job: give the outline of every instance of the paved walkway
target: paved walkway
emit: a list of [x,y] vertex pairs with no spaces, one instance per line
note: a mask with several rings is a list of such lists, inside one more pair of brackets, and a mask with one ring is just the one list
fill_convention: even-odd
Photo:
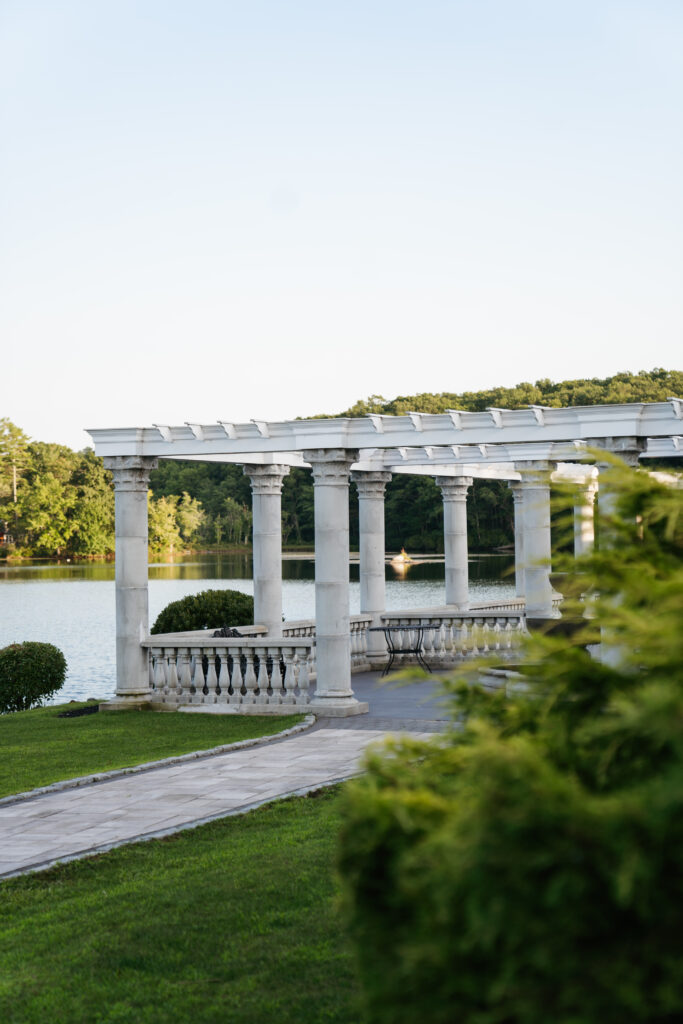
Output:
[[370,715],[330,721],[309,731],[260,746],[239,749],[187,763],[158,767],[141,773],[102,781],[84,787],[40,794],[0,808],[0,878],[48,867],[53,863],[101,852],[136,839],[158,837],[220,817],[246,811],[267,801],[316,788],[346,778],[357,772],[359,760],[368,744],[393,732],[406,730],[426,737],[442,727],[443,712],[433,701],[433,683],[424,683],[397,691],[378,685],[376,675],[354,676],[354,688],[360,699],[370,700]]

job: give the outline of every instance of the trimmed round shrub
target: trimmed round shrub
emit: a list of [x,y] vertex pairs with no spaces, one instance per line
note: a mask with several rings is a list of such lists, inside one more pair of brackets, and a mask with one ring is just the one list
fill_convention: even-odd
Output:
[[254,602],[251,596],[232,590],[207,590],[170,603],[160,613],[151,629],[152,634],[181,632],[204,629],[216,629],[226,626],[248,625],[253,623],[254,609]]
[[10,645],[0,650],[0,713],[27,710],[42,703],[46,699],[52,697],[64,684],[67,665],[63,653],[52,644],[37,642],[25,642]]

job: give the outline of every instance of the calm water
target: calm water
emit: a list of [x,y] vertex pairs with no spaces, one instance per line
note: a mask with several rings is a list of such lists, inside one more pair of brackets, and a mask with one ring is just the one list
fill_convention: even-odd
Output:
[[[103,700],[113,694],[115,686],[115,642],[114,563],[42,564],[0,567],[0,648],[12,642],[35,640],[53,643],[64,652],[68,665],[67,682],[58,697],[59,701],[91,697]],[[253,594],[251,555],[192,555],[169,563],[154,563],[149,566],[150,624],[170,601],[207,588],[229,588]],[[414,564],[402,578],[387,565],[387,610],[444,605],[444,563]],[[311,556],[283,560],[283,612],[287,621],[314,617],[314,563]],[[485,601],[514,596],[510,559],[503,556],[481,556],[470,559],[470,592],[472,601]],[[359,565],[350,564],[350,599],[352,615],[359,612]]]

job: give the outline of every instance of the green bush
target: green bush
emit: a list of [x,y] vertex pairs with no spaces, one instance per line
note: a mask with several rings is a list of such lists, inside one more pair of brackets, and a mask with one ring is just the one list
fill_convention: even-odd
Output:
[[253,598],[240,592],[231,590],[207,590],[172,602],[164,608],[157,618],[151,630],[151,634],[179,632],[204,629],[216,629],[225,626],[235,626],[253,624],[254,608]]
[[[603,531],[612,545],[580,561],[583,592],[592,587],[592,619],[582,621],[578,606],[572,610],[580,627],[576,636],[532,636],[524,674],[527,693],[489,694],[460,674],[449,683],[459,727],[432,742],[402,741],[368,759],[368,773],[350,786],[339,852],[345,897],[371,1024],[547,1024],[548,1020],[571,1024],[672,1023],[683,1019],[683,635],[680,624],[683,588],[683,491],[656,485],[647,474],[613,470],[611,484],[619,493],[621,514]],[[601,641],[613,651],[610,663],[593,660],[586,646]]]
[[63,653],[56,647],[48,643],[32,642],[26,642],[19,644],[13,644],[0,650],[0,713],[27,710],[53,696],[64,684],[67,666]]

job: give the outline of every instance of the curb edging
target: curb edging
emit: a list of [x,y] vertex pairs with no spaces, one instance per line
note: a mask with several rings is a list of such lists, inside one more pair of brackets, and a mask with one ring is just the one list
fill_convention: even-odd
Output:
[[46,786],[0,798],[0,807],[22,802],[60,791],[72,789],[133,775],[140,774],[173,765],[209,758],[241,749],[269,744],[311,729],[317,722],[316,715],[310,714],[305,717],[304,721],[283,731],[271,735],[244,740],[212,748],[169,757],[128,767],[97,773],[56,782]]

